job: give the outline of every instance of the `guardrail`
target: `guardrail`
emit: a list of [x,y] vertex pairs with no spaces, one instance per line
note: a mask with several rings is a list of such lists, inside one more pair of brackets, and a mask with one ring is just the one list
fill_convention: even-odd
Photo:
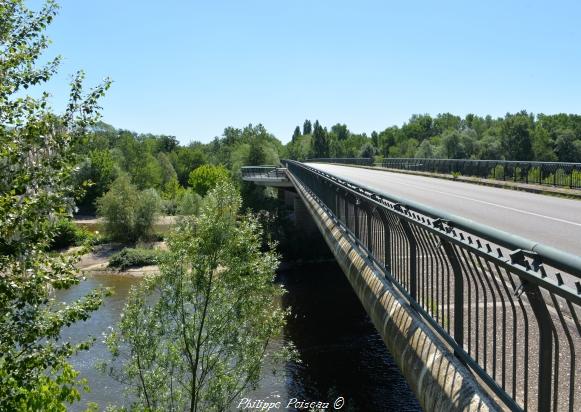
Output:
[[454,351],[455,355],[473,371],[498,400],[511,410],[574,411],[581,409],[577,394],[580,390],[581,322],[581,258],[426,206],[368,188],[351,181],[339,178],[295,161],[285,161],[289,171],[304,190],[310,193],[362,250],[384,275],[409,301],[411,305]]
[[245,166],[241,168],[241,174],[243,179],[259,178],[266,179],[286,179],[285,169],[275,166]]
[[[491,160],[449,159],[399,158],[387,158],[375,165],[385,168],[445,174],[452,174],[457,173],[464,176],[470,176],[498,180],[581,189],[581,163],[542,162]],[[323,159],[309,159],[309,161],[318,162],[363,165],[373,166],[372,159],[345,158],[337,159],[325,158]]]
[[307,159],[307,161],[312,162],[330,163],[349,164],[358,165],[373,166],[373,158],[313,158],[311,159]]

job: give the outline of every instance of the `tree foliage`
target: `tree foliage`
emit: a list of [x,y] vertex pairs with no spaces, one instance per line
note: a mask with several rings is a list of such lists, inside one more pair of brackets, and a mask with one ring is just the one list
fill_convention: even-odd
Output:
[[304,121],[303,128],[303,135],[307,135],[312,133],[312,125],[311,121],[307,119],[307,120]]
[[210,192],[204,200],[199,217],[185,218],[168,238],[168,254],[161,258],[160,273],[146,279],[130,293],[120,324],[106,339],[112,355],[112,361],[108,369],[113,377],[126,384],[134,402],[132,409],[154,411],[226,411],[243,391],[258,384],[262,365],[270,339],[282,331],[286,314],[278,308],[277,300],[284,290],[273,282],[279,258],[271,251],[261,251],[261,229],[255,217],[247,216],[239,217],[240,197],[231,184],[220,184]]
[[327,137],[327,133],[325,129],[321,126],[317,120],[314,125],[313,133],[312,146],[312,158],[324,158],[329,157],[329,145]]
[[293,133],[291,141],[294,142],[300,137],[301,133],[300,127],[298,126],[297,125]]
[[[379,155],[385,157],[414,157],[521,160],[581,162],[581,115],[570,114],[536,115],[522,111],[514,114],[508,113],[503,117],[493,118],[489,115],[482,117],[471,113],[463,117],[448,113],[441,113],[434,117],[427,114],[413,114],[407,123],[400,126],[390,126],[379,132],[372,132],[370,138],[364,133],[352,133],[345,124],[338,123],[331,127],[330,131],[325,133],[326,139],[321,138],[322,134],[315,133],[318,127],[314,127],[313,134],[303,135],[295,138],[286,145],[286,155],[292,159],[304,160],[310,157],[327,157],[323,155],[328,145],[328,157],[362,157],[364,149],[372,145],[376,148]],[[311,149],[305,152],[305,145]]]
[[205,196],[208,192],[219,184],[229,180],[229,173],[222,165],[211,165],[207,164],[199,167],[191,172],[188,181],[193,190],[201,196]]
[[21,0],[7,0],[0,4],[0,312],[0,410],[66,410],[65,404],[79,399],[79,391],[84,385],[68,361],[70,356],[89,347],[92,339],[75,344],[61,338],[62,329],[80,320],[85,320],[101,303],[104,291],[95,291],[80,299],[65,305],[53,299],[54,289],[66,289],[80,282],[75,265],[78,255],[52,255],[47,250],[57,235],[55,221],[73,214],[75,191],[72,175],[77,160],[73,148],[83,140],[85,131],[96,119],[97,102],[109,85],[108,81],[85,94],[82,87],[83,73],[78,73],[72,81],[69,102],[63,115],[54,115],[49,108],[47,92],[37,99],[25,95],[25,90],[47,81],[57,71],[59,58],[40,66],[36,63],[49,42],[43,32],[56,14],[57,5],[48,0],[40,11],[29,11]]
[[98,214],[104,218],[106,234],[113,240],[123,242],[134,242],[138,240],[147,240],[152,237],[155,220],[160,208],[161,200],[153,188],[142,191],[138,190],[136,186],[132,184],[129,177],[125,174],[117,178],[107,193],[97,200]]

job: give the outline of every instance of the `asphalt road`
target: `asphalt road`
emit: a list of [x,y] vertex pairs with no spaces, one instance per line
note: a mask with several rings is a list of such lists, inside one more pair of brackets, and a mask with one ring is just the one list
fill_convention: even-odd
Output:
[[326,164],[311,164],[310,165],[331,174],[354,182],[408,199],[512,233],[576,255],[581,256],[581,201],[530,193],[420,176],[408,175],[384,171]]

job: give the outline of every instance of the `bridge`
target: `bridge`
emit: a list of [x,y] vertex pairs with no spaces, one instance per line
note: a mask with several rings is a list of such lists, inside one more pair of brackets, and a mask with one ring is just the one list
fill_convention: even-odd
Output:
[[581,409],[581,366],[581,256],[581,202],[495,188],[328,163],[303,163],[287,160],[284,168],[242,168],[242,179],[278,187],[283,198],[295,197],[294,204],[306,209],[326,241],[401,370],[425,410],[454,410],[575,411]]

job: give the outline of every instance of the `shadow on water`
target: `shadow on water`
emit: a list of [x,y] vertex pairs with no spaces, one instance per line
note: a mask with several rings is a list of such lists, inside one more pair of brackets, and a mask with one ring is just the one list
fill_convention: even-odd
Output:
[[[294,310],[285,330],[285,338],[294,341],[303,363],[290,363],[273,375],[271,365],[267,364],[264,371],[261,388],[244,396],[254,399],[281,401],[281,410],[294,410],[284,408],[291,398],[308,401],[328,401],[332,404],[340,395],[346,399],[346,405],[341,409],[347,411],[419,411],[420,407],[339,267],[334,262],[302,265],[279,271],[278,281],[289,290],[282,303],[286,308],[289,304]],[[73,411],[83,411],[88,401],[97,402],[103,410],[108,403],[123,404],[124,397],[121,385],[95,369],[95,363],[109,356],[101,335],[118,321],[131,285],[138,283],[140,278],[118,276],[113,274],[90,277],[72,290],[59,293],[61,300],[69,301],[80,297],[99,285],[113,287],[116,291],[89,320],[75,325],[65,331],[63,335],[77,341],[91,335],[98,339],[90,351],[81,353],[72,360],[73,365],[88,381],[93,391],[82,395],[82,401],[69,408]],[[271,348],[279,347],[283,342],[279,340],[272,343]]]
[[302,364],[287,364],[287,396],[308,400],[326,400],[332,403],[340,395],[347,401],[343,410],[372,411],[421,411],[417,401],[340,268],[335,262],[325,263],[311,264],[280,271],[279,280],[289,290],[282,304],[292,307],[293,315],[286,328],[286,337],[294,342],[300,354]]

